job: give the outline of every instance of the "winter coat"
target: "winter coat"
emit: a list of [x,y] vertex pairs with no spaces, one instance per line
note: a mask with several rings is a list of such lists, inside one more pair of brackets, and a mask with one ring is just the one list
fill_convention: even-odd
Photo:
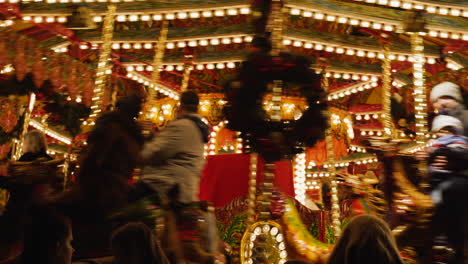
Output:
[[165,196],[170,188],[175,185],[179,185],[179,201],[185,203],[197,201],[201,173],[204,163],[204,144],[208,134],[208,128],[201,120],[199,116],[194,113],[189,115],[175,120],[170,123],[157,135],[150,142],[145,145],[141,154],[143,160],[146,165],[143,170],[142,182],[146,184],[161,195]]

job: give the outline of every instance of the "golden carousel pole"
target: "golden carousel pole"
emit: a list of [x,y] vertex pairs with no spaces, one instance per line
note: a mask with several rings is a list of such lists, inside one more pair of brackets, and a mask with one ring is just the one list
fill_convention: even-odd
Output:
[[[277,222],[271,220],[271,214],[270,210],[273,187],[275,167],[274,163],[269,163],[265,164],[264,179],[261,189],[262,193],[257,202],[259,207],[259,221],[254,223],[255,219],[256,194],[257,158],[257,154],[252,152],[250,162],[249,197],[248,196],[249,210],[249,215],[247,221],[248,226],[241,241],[241,263],[251,264],[255,263],[253,253],[255,248],[263,248],[263,254],[274,254],[278,262],[273,263],[284,263],[287,258],[287,254],[284,244],[284,238],[281,227]],[[272,0],[272,4],[267,28],[271,33],[272,50],[270,56],[279,56],[282,46],[283,17],[282,10],[282,0]],[[280,122],[282,118],[281,107],[281,99],[283,83],[281,80],[274,80],[272,87],[272,108],[270,120],[274,122]],[[270,237],[264,242],[259,241],[257,237]]]
[[102,110],[102,100],[104,96],[104,92],[107,84],[108,74],[111,70],[111,66],[109,63],[109,59],[111,52],[111,47],[113,35],[116,9],[116,4],[108,4],[108,10],[104,19],[103,25],[102,38],[102,44],[98,60],[98,66],[96,72],[95,84],[94,88],[92,101],[91,108],[91,113],[87,122],[88,125],[93,125],[98,115]]
[[384,43],[383,46],[382,74],[382,106],[384,114],[383,124],[384,126],[384,135],[387,137],[392,138],[394,134],[393,131],[391,112],[391,63],[388,45]]
[[[160,79],[160,68],[162,65],[163,60],[165,51],[165,47],[167,38],[168,30],[168,21],[166,20],[162,22],[159,37],[157,43],[155,47],[155,54],[153,60],[153,71],[151,77],[151,81],[153,85],[157,86]],[[156,91],[150,85],[148,88],[148,94],[146,102],[143,108],[144,115],[149,115],[151,110],[156,102],[155,103],[155,99]],[[145,133],[149,133],[146,130]]]
[[[336,177],[335,158],[334,159],[333,142],[332,129],[328,128],[326,132],[326,139],[325,137],[328,162],[329,163],[328,170],[330,177],[331,199],[332,226],[336,240],[340,236],[341,232],[340,210],[338,194],[338,185]],[[328,79],[326,76],[325,67],[322,72],[322,86],[325,91],[328,91],[329,85]]]

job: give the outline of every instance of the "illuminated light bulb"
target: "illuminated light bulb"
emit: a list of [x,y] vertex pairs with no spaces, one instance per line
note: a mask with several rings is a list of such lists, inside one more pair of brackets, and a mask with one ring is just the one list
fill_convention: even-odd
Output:
[[116,19],[118,22],[125,22],[126,20],[126,16],[124,15],[118,15]]
[[384,28],[385,31],[393,31],[394,29],[392,25],[385,25]]
[[96,22],[102,22],[103,20],[104,19],[100,16],[95,16],[94,18],[93,16],[93,21]]
[[205,67],[201,64],[198,64],[196,67],[197,70],[203,70],[204,68]]
[[373,28],[378,30],[382,28],[382,24],[378,23],[373,23],[372,28],[373,26]]
[[361,21],[361,26],[364,27],[369,27],[370,26],[370,22],[366,21]]
[[134,49],[141,49],[142,47],[141,43],[135,43],[133,46]]
[[142,15],[141,18],[142,21],[148,21],[152,18],[148,15]]
[[343,17],[339,17],[338,22],[339,23],[347,23],[348,19],[349,18]]
[[53,17],[47,17],[46,20],[47,23],[53,23],[55,20],[55,18]]
[[370,117],[367,113],[364,117],[365,120],[370,120]]
[[440,32],[440,37],[443,38],[448,38],[448,36],[449,36],[447,32]]
[[340,78],[341,76],[341,74],[337,73],[336,73],[332,76],[335,78]]
[[118,43],[113,43],[111,47],[113,48],[111,49],[120,49],[120,44]]
[[291,9],[290,12],[291,15],[300,15],[301,11],[298,9]]
[[351,55],[351,56],[355,54],[355,51],[351,49],[348,49],[346,52],[347,55]]
[[173,43],[167,43],[166,46],[167,49],[174,49],[175,48],[175,44]]
[[402,55],[398,55],[398,60],[401,61],[405,61],[406,60],[406,56]]
[[365,56],[365,52],[361,50],[360,49],[357,53],[357,56],[361,57]]
[[250,8],[244,7],[245,8],[241,8],[240,11],[241,14],[249,14],[250,12]]
[[174,66],[173,65],[170,65],[166,66],[165,70],[166,68],[166,71],[173,71],[174,70]]
[[332,15],[327,15],[326,20],[332,22],[336,20],[336,16]]
[[429,64],[435,64],[436,62],[437,61],[433,58],[429,58],[428,61]]
[[195,41],[189,41],[188,44],[188,46],[192,47],[196,47],[197,46],[197,42]]
[[170,20],[171,20],[175,19],[175,15],[170,13],[169,14],[165,14],[165,19]]
[[429,36],[433,37],[437,37],[438,36],[438,32],[436,31],[429,31]]
[[128,43],[125,43],[120,46],[124,49],[130,49],[131,47],[132,46]]
[[[128,69],[126,70],[130,72],[133,71],[134,71],[134,67],[133,66],[129,66],[125,69]],[[131,76],[131,75],[130,74],[130,76]]]
[[359,25],[359,20],[355,19],[351,19],[350,22],[350,24],[355,26],[358,25]]
[[373,52],[368,52],[367,55],[369,58],[375,58],[376,56],[377,55]]
[[226,44],[231,44],[231,39],[229,38],[223,38],[222,41],[222,43],[228,45]]
[[206,40],[200,40],[199,43],[201,46],[207,46],[208,45],[208,41]]
[[315,47],[316,50],[322,50],[323,49],[323,45],[319,44],[316,44]]
[[37,23],[42,23],[43,21],[43,17],[34,17],[34,22]]
[[238,37],[234,37],[236,38],[233,38],[233,42],[236,43],[242,43],[242,38]]
[[[373,131],[369,131],[368,133],[371,137],[372,135],[373,137],[374,133]],[[365,164],[364,161],[363,163]]]
[[178,42],[177,45],[179,48],[183,48],[186,47],[186,43],[184,42]]
[[[25,21],[31,21],[32,19],[32,17],[30,16],[24,16],[23,19]],[[0,1],[0,3],[2,2],[4,1]]]
[[88,49],[88,45],[83,45],[85,44],[81,45],[80,44],[80,49]]
[[[366,135],[366,132],[365,131],[361,131],[361,135],[364,136]],[[359,162],[356,164],[361,164]]]
[[180,12],[182,13],[178,13],[177,16],[178,19],[186,19],[188,16],[188,14],[184,12]]
[[350,79],[351,75],[350,77],[350,74],[346,73],[344,74],[343,75],[343,79]]
[[326,16],[324,14],[320,13],[316,13],[314,17],[316,19],[321,20]]
[[215,68],[214,64],[207,64],[206,68],[211,70]]
[[150,43],[146,43],[142,46],[146,49],[152,49],[153,47],[154,46]]
[[223,63],[218,63],[216,66],[217,69],[224,69],[225,68],[225,64]]
[[460,10],[456,9],[451,9],[450,14],[454,16],[459,16],[461,14]]
[[361,76],[361,80],[366,81],[370,80],[369,79],[369,77],[365,75],[363,76]]
[[220,17],[225,15],[225,14],[224,10],[216,10],[214,14],[216,15],[214,16],[219,16]]
[[134,21],[138,21],[138,15],[130,15],[129,17],[129,21],[136,22]]
[[300,47],[304,44],[300,41],[294,41],[293,46],[298,47]]
[[219,39],[211,39],[210,42],[211,45],[219,45],[220,43]]
[[227,12],[227,14],[233,16],[238,14],[238,13],[237,9],[228,9]]
[[213,15],[211,11],[203,11],[202,14],[203,17],[212,17],[212,15]]
[[372,116],[374,119],[378,119],[379,115],[378,114],[374,114]]
[[345,53],[344,52],[344,49],[342,48],[337,48],[336,51],[336,53],[341,54]]
[[195,19],[200,17],[200,13],[198,12],[190,12],[189,16],[191,16],[189,17]]
[[333,52],[334,51],[334,47],[331,47],[329,46],[325,48],[325,51],[329,52]]
[[362,120],[362,116],[361,115],[357,115],[356,118],[356,120]]
[[153,20],[158,21],[162,20],[162,15],[158,14],[154,14],[156,15],[153,15],[152,19],[153,17]]
[[254,38],[250,36],[246,36],[245,38],[244,36],[244,41],[247,42],[251,42],[253,39]]
[[313,13],[312,15],[312,12],[308,11],[304,11],[302,15],[305,17],[312,17]]
[[235,68],[236,65],[234,64],[236,63],[230,62],[228,64],[227,62],[227,67],[230,68]]
[[396,58],[396,56],[392,54],[390,54],[389,57],[390,60],[395,60]]
[[451,38],[456,40],[460,39],[460,35],[456,33],[452,33],[451,36]]
[[177,71],[183,71],[184,70],[184,66],[180,65],[179,64],[176,68]]
[[143,66],[137,66],[136,69],[138,71],[143,71],[144,70]]
[[293,42],[289,39],[284,39],[283,41],[283,45],[291,45],[292,43]]
[[353,80],[359,80],[360,78],[360,76],[356,74],[353,74],[352,77]]
[[443,15],[447,15],[448,13],[448,9],[444,8],[439,8],[439,14]]
[[404,2],[402,6],[403,9],[411,9],[412,7],[412,3],[406,2]]

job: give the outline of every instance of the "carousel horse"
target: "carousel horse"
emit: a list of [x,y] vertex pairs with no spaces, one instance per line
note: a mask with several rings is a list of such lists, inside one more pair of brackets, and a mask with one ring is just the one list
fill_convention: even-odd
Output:
[[23,251],[28,232],[27,227],[31,217],[31,207],[36,206],[47,201],[50,195],[60,191],[57,187],[56,183],[63,180],[63,175],[60,170],[59,165],[63,163],[63,159],[50,160],[41,158],[34,161],[23,162],[17,161],[8,163],[8,176],[2,177],[2,187],[9,190],[10,196],[3,214],[0,217],[0,228],[2,236],[0,238],[0,263],[9,263],[18,259]]

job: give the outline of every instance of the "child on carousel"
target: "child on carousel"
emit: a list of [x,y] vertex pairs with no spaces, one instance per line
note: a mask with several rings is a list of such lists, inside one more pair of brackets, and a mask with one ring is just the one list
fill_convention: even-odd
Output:
[[[431,183],[431,197],[435,206],[435,210],[433,218],[433,226],[436,238],[436,244],[441,243],[440,238],[445,241],[445,235],[450,245],[455,251],[455,257],[450,264],[455,264],[463,263],[464,237],[463,231],[466,224],[463,220],[463,201],[467,200],[467,191],[468,176],[467,172],[468,166],[467,160],[468,150],[468,137],[463,136],[464,127],[460,120],[454,117],[446,115],[439,115],[434,118],[432,126],[432,131],[437,137],[428,148],[429,160],[429,167],[428,172]],[[446,157],[447,163],[445,166],[438,166],[437,159],[441,156]]]

